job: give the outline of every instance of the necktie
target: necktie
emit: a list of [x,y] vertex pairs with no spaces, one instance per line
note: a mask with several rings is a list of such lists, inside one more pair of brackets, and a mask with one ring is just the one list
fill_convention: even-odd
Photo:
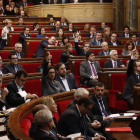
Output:
[[106,117],[107,115],[108,117],[108,113],[106,112],[102,102],[102,99],[99,100],[102,110],[102,111]]
[[15,71],[16,73],[18,70],[18,69],[17,65],[14,65]]
[[137,83],[140,83],[140,74],[137,74]]
[[24,3],[24,6],[27,6],[27,3]]
[[87,135],[87,131],[85,123],[84,116],[83,116],[79,119],[81,119],[81,123],[84,135],[86,136]]
[[96,70],[95,69],[92,62],[91,64],[90,62],[94,76],[97,76]]
[[114,68],[117,68],[117,65],[115,60],[114,64]]

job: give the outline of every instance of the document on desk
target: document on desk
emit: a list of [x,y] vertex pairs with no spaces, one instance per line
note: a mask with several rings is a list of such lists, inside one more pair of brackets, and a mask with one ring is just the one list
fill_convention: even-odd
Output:
[[[26,91],[21,91],[17,93],[21,95],[21,97],[26,97],[27,93]],[[30,101],[30,99],[29,99],[25,101],[26,103]]]
[[10,139],[6,136],[2,136],[1,138],[0,136],[0,140],[8,140]]
[[2,132],[6,131],[6,127],[4,125],[0,125],[0,132]]
[[81,133],[74,133],[76,134],[71,134],[66,137],[68,138],[77,137],[81,136]]
[[131,116],[129,117],[134,116],[135,113],[124,113],[123,117],[124,116]]
[[112,114],[107,117],[111,118],[118,117],[121,115],[119,114]]

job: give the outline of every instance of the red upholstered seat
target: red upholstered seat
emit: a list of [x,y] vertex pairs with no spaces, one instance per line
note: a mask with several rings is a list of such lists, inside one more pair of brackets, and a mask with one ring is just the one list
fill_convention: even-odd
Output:
[[[3,58],[1,59],[8,59],[8,57],[12,50],[10,51],[6,51],[0,52],[1,57]],[[14,48],[13,49],[14,51]]]
[[59,118],[59,114],[58,111],[54,114],[53,115],[56,119],[58,123]]
[[2,88],[6,87],[8,83],[3,83],[2,86]]
[[42,89],[41,80],[39,79],[32,79],[34,80],[29,80],[25,82],[25,88],[27,93],[36,94],[39,96],[37,97],[42,97]]
[[27,119],[29,119],[32,123],[33,119],[33,113],[31,113],[27,115],[26,118]]
[[61,115],[67,108],[69,104],[73,99],[68,99],[70,100],[60,101],[62,102],[57,102],[59,115]]
[[100,49],[92,49],[92,51],[93,51],[95,56],[97,56],[100,51],[103,51]]
[[104,67],[104,63],[109,60],[99,60],[98,62],[100,63],[100,67],[103,68]]

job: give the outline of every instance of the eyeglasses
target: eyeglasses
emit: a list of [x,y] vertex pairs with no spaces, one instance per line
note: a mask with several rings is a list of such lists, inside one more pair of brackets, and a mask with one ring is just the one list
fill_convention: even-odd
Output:
[[19,79],[23,82],[27,81],[24,79],[23,79]]

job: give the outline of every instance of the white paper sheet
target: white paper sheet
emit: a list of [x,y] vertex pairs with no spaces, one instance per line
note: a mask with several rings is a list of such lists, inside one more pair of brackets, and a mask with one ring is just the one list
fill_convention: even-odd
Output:
[[81,135],[81,133],[74,133],[76,134],[71,134],[67,136],[67,138],[76,137],[82,136]]
[[26,97],[27,94],[26,91],[21,91],[17,93],[21,95],[21,97]]
[[1,138],[0,136],[0,140],[8,140],[10,139],[6,136],[2,136]]
[[119,114],[112,114],[107,117],[111,118],[120,116],[120,114]]
[[132,116],[136,113],[124,113],[123,117],[124,116]]

